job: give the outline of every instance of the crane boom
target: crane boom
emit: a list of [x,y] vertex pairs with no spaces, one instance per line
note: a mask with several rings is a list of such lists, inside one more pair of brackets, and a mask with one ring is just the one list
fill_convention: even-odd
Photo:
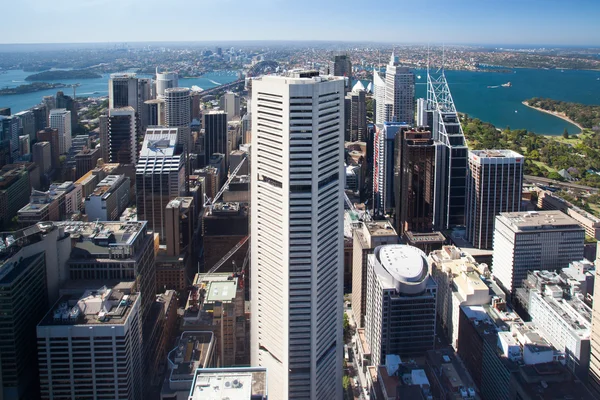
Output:
[[201,282],[209,275],[216,272],[219,268],[249,240],[250,236],[246,236],[239,242],[222,258],[207,272],[206,272],[202,278],[199,282]]
[[223,193],[228,187],[231,182],[241,168],[247,157],[245,154],[240,162],[232,172],[226,182],[215,196],[213,199],[207,198],[206,197],[204,207],[209,206],[210,208],[211,213],[212,211],[212,207],[214,203],[218,200]]

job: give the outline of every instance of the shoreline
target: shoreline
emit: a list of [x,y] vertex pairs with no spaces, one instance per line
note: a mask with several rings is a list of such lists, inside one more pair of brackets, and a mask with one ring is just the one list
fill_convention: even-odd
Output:
[[547,114],[552,115],[572,124],[573,125],[577,127],[580,131],[579,134],[583,132],[585,128],[583,127],[578,123],[574,121],[567,117],[564,113],[554,112],[530,105],[527,101],[522,101],[522,104],[530,108]]

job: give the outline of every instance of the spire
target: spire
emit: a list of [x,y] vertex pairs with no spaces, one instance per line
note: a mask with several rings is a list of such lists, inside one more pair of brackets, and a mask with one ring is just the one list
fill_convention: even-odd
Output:
[[395,64],[395,49],[393,49],[391,54],[390,63],[388,64],[392,65]]

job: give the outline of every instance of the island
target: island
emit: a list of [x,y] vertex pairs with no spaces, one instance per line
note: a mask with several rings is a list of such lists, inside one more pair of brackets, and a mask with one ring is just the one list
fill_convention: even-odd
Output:
[[102,76],[95,72],[88,70],[52,70],[50,71],[46,71],[27,76],[25,79],[27,81],[43,81],[54,80],[77,79],[90,79],[101,78]]
[[46,90],[51,89],[59,88],[63,88],[67,86],[67,85],[60,83],[35,82],[34,83],[23,85],[13,88],[8,88],[0,89],[0,95],[4,95],[23,94]]
[[585,128],[591,129],[596,126],[600,126],[600,105],[590,105],[571,102],[567,102],[544,98],[533,98],[524,101],[523,104],[527,106],[553,115],[572,123],[577,126],[582,130]]

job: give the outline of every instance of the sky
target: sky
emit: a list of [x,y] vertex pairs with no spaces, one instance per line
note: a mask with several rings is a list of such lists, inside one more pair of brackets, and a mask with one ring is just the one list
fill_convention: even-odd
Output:
[[277,40],[307,40],[409,43],[559,45],[600,46],[600,29],[597,24],[600,8],[600,0],[411,0],[213,0],[6,0],[13,3],[2,8],[10,15],[0,23],[0,43],[87,43],[91,42],[114,43],[155,41]]

